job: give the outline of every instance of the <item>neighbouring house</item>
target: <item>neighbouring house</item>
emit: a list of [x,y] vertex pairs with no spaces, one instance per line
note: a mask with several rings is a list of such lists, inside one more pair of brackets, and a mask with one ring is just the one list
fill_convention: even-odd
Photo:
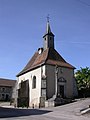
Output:
[[46,33],[44,34],[43,39],[43,47],[38,49],[30,60],[21,72],[17,74],[17,87],[16,85],[17,93],[17,106],[19,106],[26,105],[31,107],[34,106],[43,106],[45,105],[45,101],[47,101],[51,99],[62,98],[72,98],[76,96],[77,95],[77,91],[76,84],[74,76],[74,71],[75,67],[68,63],[57,51],[54,46],[54,35],[51,30],[49,21],[47,21]]
[[13,88],[15,84],[16,80],[7,79],[1,78],[0,79],[0,101],[10,101],[11,100]]

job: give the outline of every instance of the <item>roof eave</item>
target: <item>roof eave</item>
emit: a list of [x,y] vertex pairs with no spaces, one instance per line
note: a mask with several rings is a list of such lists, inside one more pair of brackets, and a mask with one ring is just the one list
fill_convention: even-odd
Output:
[[44,62],[42,63],[37,65],[32,67],[32,68],[29,69],[23,72],[22,71],[18,74],[15,76],[18,77],[22,75],[35,69],[40,67],[46,63]]
[[[72,69],[76,69],[74,66],[70,67],[69,67],[62,65],[58,65],[58,67],[62,67]],[[49,65],[56,66],[56,65],[48,63],[45,64]]]
[[52,32],[50,33],[46,33],[44,36],[43,34],[43,38],[47,35],[55,36]]

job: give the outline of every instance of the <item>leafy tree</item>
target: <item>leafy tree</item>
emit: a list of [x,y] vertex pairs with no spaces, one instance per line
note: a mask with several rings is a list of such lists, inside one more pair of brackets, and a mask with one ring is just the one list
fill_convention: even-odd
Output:
[[[77,85],[79,92],[81,91],[85,97],[86,96],[90,96],[90,68],[89,67],[83,68],[81,66],[80,70],[77,70],[76,74],[75,72],[75,76],[77,84]],[[88,94],[89,95],[87,95],[87,94]]]

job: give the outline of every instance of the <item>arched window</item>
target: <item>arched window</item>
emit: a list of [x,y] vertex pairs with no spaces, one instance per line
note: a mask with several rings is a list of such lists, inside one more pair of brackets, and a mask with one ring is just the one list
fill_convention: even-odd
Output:
[[50,41],[52,39],[50,36]]
[[33,76],[32,87],[34,90],[36,87],[36,76]]

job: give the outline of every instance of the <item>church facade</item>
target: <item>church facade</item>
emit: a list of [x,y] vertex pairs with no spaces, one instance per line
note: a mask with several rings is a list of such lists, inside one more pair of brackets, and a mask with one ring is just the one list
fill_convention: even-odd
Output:
[[17,73],[17,106],[22,106],[22,104],[24,104],[31,107],[34,106],[42,106],[42,103],[52,98],[58,98],[56,97],[65,98],[72,98],[77,95],[76,89],[77,90],[75,82],[74,73],[74,71],[75,67],[65,61],[63,57],[55,50],[54,45],[54,35],[51,30],[49,21],[47,21],[46,33],[45,34],[43,37],[43,48],[39,48],[24,68],[18,75]]

